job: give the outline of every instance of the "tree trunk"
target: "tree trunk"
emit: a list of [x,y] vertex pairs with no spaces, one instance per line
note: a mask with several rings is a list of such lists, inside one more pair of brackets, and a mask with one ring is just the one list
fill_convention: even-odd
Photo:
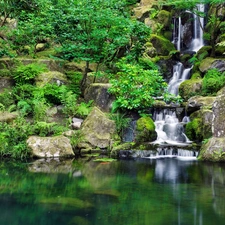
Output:
[[89,71],[89,61],[86,61],[86,64],[84,74],[80,84],[81,95],[84,96],[84,93],[86,86],[87,75]]

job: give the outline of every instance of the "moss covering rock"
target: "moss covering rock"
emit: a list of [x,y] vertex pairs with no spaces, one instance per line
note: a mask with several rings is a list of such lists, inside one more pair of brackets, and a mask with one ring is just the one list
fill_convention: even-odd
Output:
[[172,41],[170,41],[162,36],[160,36],[153,34],[150,39],[151,43],[152,43],[154,48],[158,50],[157,51],[158,55],[161,55],[165,56],[170,55],[168,54],[172,51],[175,51],[176,50],[174,46],[171,42]]
[[136,133],[135,140],[137,143],[144,142],[149,142],[153,141],[157,139],[157,134],[155,130],[155,125],[153,120],[149,117],[143,117],[137,120],[136,129]]
[[189,139],[196,142],[201,142],[205,139],[207,139],[211,137],[212,135],[212,119],[213,117],[212,110],[205,109],[201,109],[191,114],[190,119],[191,117],[191,122],[187,123],[186,128],[186,134]]
[[116,136],[116,128],[115,123],[114,121],[109,119],[106,114],[102,112],[99,108],[95,107],[94,107],[90,113],[84,121],[81,128],[81,131],[83,135],[83,140],[78,146],[79,148],[94,149],[98,147],[98,148],[102,149],[111,147]]
[[202,79],[189,79],[191,80],[187,80],[181,83],[179,87],[179,94],[184,100],[188,100],[191,97],[195,95],[199,95],[197,94],[201,93],[202,85]]

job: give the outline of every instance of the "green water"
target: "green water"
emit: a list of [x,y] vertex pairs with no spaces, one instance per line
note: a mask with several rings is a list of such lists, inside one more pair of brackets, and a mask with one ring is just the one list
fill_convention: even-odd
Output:
[[87,161],[79,160],[58,161],[50,160],[46,162],[41,160],[28,163],[8,162],[0,162],[0,225],[65,225],[69,224],[90,225],[185,225],[221,225],[225,223],[225,164],[217,164],[202,163],[195,161],[180,161],[176,159],[167,159],[151,160],[147,159],[131,160],[124,160],[108,163]]

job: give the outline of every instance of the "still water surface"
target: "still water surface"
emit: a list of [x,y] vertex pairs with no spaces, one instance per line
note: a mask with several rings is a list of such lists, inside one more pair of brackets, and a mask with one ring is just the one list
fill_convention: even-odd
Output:
[[7,225],[83,225],[203,225],[224,225],[225,217],[225,165],[204,163],[195,161],[181,161],[177,159],[138,159],[134,160],[121,160],[109,163],[104,163],[82,160],[73,160],[63,161],[51,160],[47,162],[40,160],[28,163],[8,162],[0,161],[0,225]]

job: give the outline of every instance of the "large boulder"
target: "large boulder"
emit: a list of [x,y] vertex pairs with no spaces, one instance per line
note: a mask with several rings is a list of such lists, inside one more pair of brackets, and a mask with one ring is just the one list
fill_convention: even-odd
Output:
[[110,147],[114,138],[116,133],[116,129],[115,122],[107,117],[106,114],[96,107],[94,107],[88,116],[84,121],[81,128],[81,131],[83,135],[84,141],[77,146],[80,148],[84,148],[88,149],[99,148],[103,149],[108,148]]
[[136,125],[135,137],[135,141],[138,143],[145,142],[151,142],[156,140],[157,138],[157,134],[155,130],[155,125],[153,120],[149,117],[143,117],[139,119],[138,118]]
[[153,45],[154,48],[158,50],[157,51],[158,55],[167,56],[171,51],[175,51],[176,50],[174,46],[171,42],[172,41],[170,41],[162,36],[157,36],[159,35],[152,34],[150,40]]
[[75,155],[71,146],[69,138],[61,135],[60,136],[48,137],[30,136],[27,141],[28,146],[31,150],[34,157],[41,158],[49,158],[68,157],[72,157]]
[[0,112],[0,122],[7,122],[7,123],[11,122],[17,118],[18,117],[18,113],[16,112],[11,112],[13,113],[7,112]]
[[191,122],[187,123],[186,128],[186,132],[185,132],[189,139],[196,142],[200,142],[211,137],[212,135],[212,121],[213,115],[212,110],[206,109],[201,109],[195,112],[190,115]]
[[189,79],[191,80],[186,80],[180,84],[179,89],[179,95],[185,100],[187,100],[194,95],[198,95],[201,91],[202,87],[202,79]]
[[208,142],[202,145],[200,152],[199,158],[202,160],[217,161],[225,161],[225,119],[224,115],[225,109],[225,87],[219,91],[217,96],[213,104],[213,110],[212,108],[213,113],[212,126],[212,138],[210,138]]
[[68,82],[66,75],[60,72],[56,71],[48,71],[50,72],[46,72],[42,73],[35,78],[36,85],[40,87],[42,87],[49,83],[55,83],[59,85],[62,84],[67,84]]
[[215,102],[216,97],[208,96],[205,97],[201,96],[196,96],[189,98],[186,106],[187,113],[191,113],[198,110],[203,108],[208,109],[210,109],[211,110],[213,106],[214,100]]
[[215,68],[219,70],[220,72],[224,72],[225,70],[225,59],[219,59],[208,57],[204,59],[203,59],[200,64],[199,69],[200,71],[204,73],[208,71],[207,70]]
[[111,84],[98,83],[94,83],[90,85],[85,89],[84,97],[85,101],[89,102],[87,101],[93,100],[96,106],[100,108],[102,111],[109,112],[111,109],[112,102],[115,100],[115,97],[111,94],[108,92],[108,90],[111,86]]

